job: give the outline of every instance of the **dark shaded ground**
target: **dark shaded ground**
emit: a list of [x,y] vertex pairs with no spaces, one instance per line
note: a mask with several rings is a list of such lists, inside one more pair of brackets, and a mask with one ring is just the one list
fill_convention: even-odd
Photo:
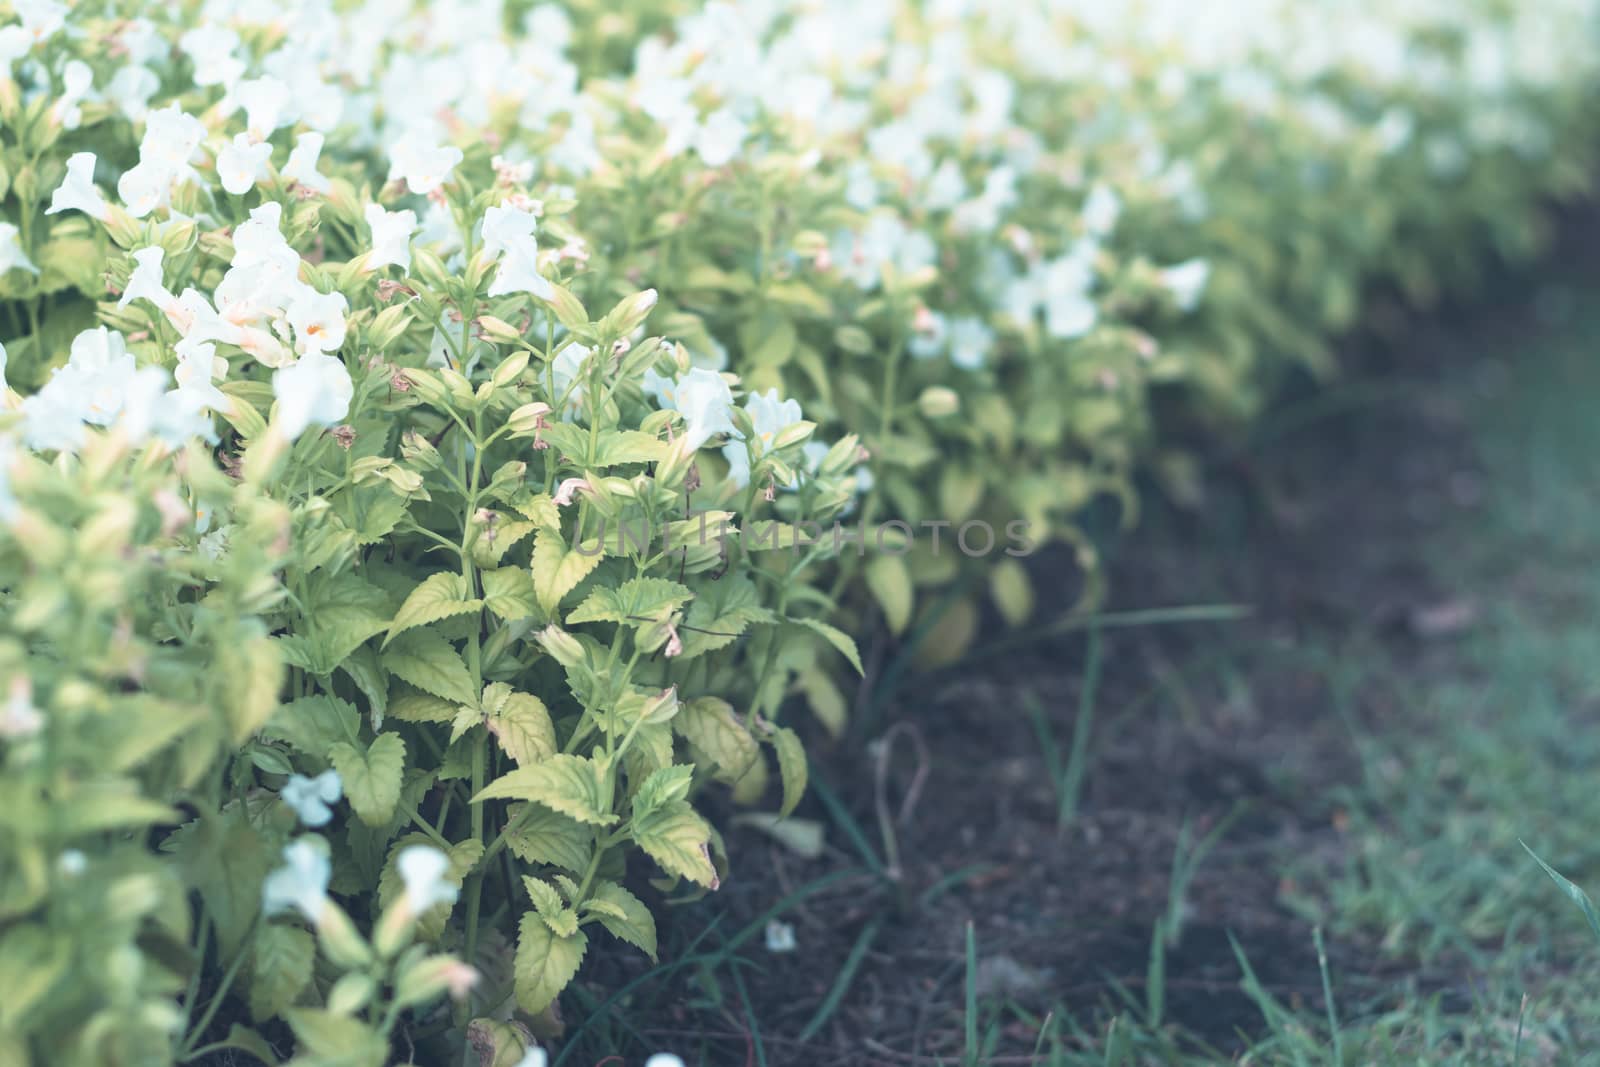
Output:
[[[1471,408],[1502,385],[1507,363],[1461,360],[1537,329],[1541,308],[1527,287],[1492,306],[1352,342],[1346,382],[1287,405],[1235,454],[1212,458],[1202,507],[1183,511],[1157,503],[1111,564],[1117,610],[1200,604],[1249,604],[1249,618],[1109,630],[1078,817],[1058,832],[1056,795],[1026,705],[1036,699],[1064,753],[1071,743],[1085,671],[1083,633],[1040,635],[1010,653],[905,682],[888,718],[894,748],[881,765],[872,746],[807,738],[825,781],[799,812],[826,824],[827,850],[808,861],[752,830],[734,831],[728,842],[735,870],[714,899],[677,911],[664,927],[665,944],[715,956],[700,965],[646,978],[598,1014],[593,1009],[641,973],[622,956],[592,960],[581,982],[588,1010],[568,1012],[584,1028],[563,1061],[586,1064],[623,1045],[665,1047],[712,1064],[890,1064],[960,1060],[964,1038],[967,922],[972,921],[985,1003],[1013,1003],[992,1062],[1026,1062],[1035,1045],[1038,1015],[1062,1009],[1089,1033],[1100,1032],[1121,988],[1139,1013],[1147,1012],[1153,930],[1169,913],[1175,852],[1228,821],[1182,896],[1180,935],[1164,955],[1164,1019],[1225,1054],[1262,1025],[1259,1009],[1242,991],[1231,933],[1266,987],[1287,1004],[1321,1011],[1321,980],[1310,926],[1289,904],[1296,891],[1279,872],[1344,862],[1339,787],[1362,774],[1352,733],[1383,730],[1406,713],[1396,687],[1349,683],[1349,666],[1379,657],[1411,677],[1473,669],[1453,639],[1472,611],[1430,578],[1429,543],[1445,527],[1473,522],[1483,478],[1465,429]],[[1377,996],[1402,973],[1449,1009],[1471,997],[1465,969],[1389,958],[1376,945],[1346,938],[1327,944],[1342,995]],[[769,953],[759,931],[766,912],[796,890],[806,897],[783,915],[796,928],[797,952]],[[1074,580],[1060,559],[1036,559],[1039,603],[1068,602]],[[1589,258],[1571,252],[1572,271],[1593,271]]]

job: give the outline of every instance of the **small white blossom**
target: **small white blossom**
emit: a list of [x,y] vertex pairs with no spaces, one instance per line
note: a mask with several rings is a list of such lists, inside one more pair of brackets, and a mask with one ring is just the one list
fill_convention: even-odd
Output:
[[253,142],[248,133],[238,133],[217,155],[217,170],[223,188],[231,194],[240,195],[247,193],[266,175],[270,162],[272,147],[269,142]]
[[308,827],[319,827],[328,823],[332,816],[331,806],[342,798],[342,782],[337,770],[329,769],[313,778],[298,774],[291,775],[280,791],[279,797],[295,811],[300,821]]
[[89,152],[78,152],[68,158],[67,172],[61,184],[53,193],[51,205],[44,214],[54,214],[69,210],[79,210],[97,219],[104,219],[108,216],[109,205],[94,183],[93,176],[97,160],[96,154]]
[[458,888],[445,878],[450,869],[450,860],[440,849],[427,845],[412,845],[401,850],[395,863],[404,884],[404,898],[406,906],[412,915],[420,915],[436,905],[454,903],[458,894]]
[[1195,259],[1161,270],[1160,275],[1162,284],[1166,287],[1181,310],[1191,312],[1198,307],[1209,279],[1210,264],[1202,259]]
[[37,274],[39,270],[28,257],[20,242],[19,230],[15,225],[8,223],[0,223],[0,275],[16,268]]
[[325,142],[323,133],[309,131],[298,136],[285,164],[280,173],[285,178],[302,187],[317,193],[326,193],[330,187],[330,180],[316,169]]
[[327,890],[331,874],[331,865],[325,847],[319,847],[320,839],[310,836],[300,838],[283,849],[284,865],[271,872],[263,882],[263,912],[270,917],[294,909],[314,924],[319,921],[328,903]]
[[305,286],[296,296],[286,310],[286,318],[294,331],[298,351],[322,353],[336,351],[345,341],[348,304],[342,292],[323,294]]
[[517,236],[504,248],[501,261],[488,294],[492,297],[511,293],[526,292],[542,300],[553,300],[555,293],[552,284],[539,272],[537,244],[533,236]]
[[406,134],[390,151],[391,166],[388,175],[388,181],[403,179],[412,193],[424,195],[434,192],[448,179],[452,170],[464,158],[461,150],[452,146],[442,146],[426,140],[415,134]]
[[372,247],[364,258],[364,270],[373,271],[388,265],[398,265],[403,271],[410,268],[410,241],[418,226],[416,214],[410,210],[389,212],[376,204],[367,204],[364,210],[364,217],[371,231]]
[[312,351],[293,363],[274,371],[273,387],[277,402],[278,422],[285,436],[292,441],[312,425],[329,426],[337,424],[346,416],[353,393],[353,382],[343,362],[335,358]]
[[691,451],[697,451],[711,437],[717,434],[731,434],[736,432],[730,417],[734,402],[730,387],[720,374],[707,369],[694,368],[675,380],[657,374],[653,369],[645,371],[643,388],[654,397],[661,408],[678,411],[684,417],[686,446]]

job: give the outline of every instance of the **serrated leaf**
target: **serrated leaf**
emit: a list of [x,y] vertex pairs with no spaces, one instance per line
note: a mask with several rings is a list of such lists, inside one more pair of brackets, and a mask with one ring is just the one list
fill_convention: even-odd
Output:
[[667,456],[667,446],[665,442],[653,436],[637,430],[602,431],[596,446],[595,466],[607,467],[628,464],[659,462]]
[[902,556],[889,554],[876,554],[866,563],[865,580],[868,588],[881,608],[890,631],[897,636],[903,634],[911,619],[914,597],[911,575]]
[[325,759],[331,746],[341,742],[352,743],[358,739],[360,716],[355,707],[342,699],[326,695],[318,695],[298,699],[280,706],[263,732],[265,737],[283,740],[301,753],[319,759]]
[[497,712],[490,713],[486,721],[487,729],[496,739],[502,750],[520,766],[527,766],[541,762],[557,754],[558,748],[554,727],[544,703],[534,696],[524,693],[511,693]]
[[452,721],[460,705],[438,696],[400,685],[395,685],[390,693],[388,715],[397,720],[416,723],[440,723]]
[[524,489],[505,502],[537,527],[560,529],[560,510],[549,493],[534,493]]
[[472,554],[475,562],[483,569],[494,568],[510,549],[537,529],[539,524],[526,520],[500,521],[472,543]]
[[585,870],[592,856],[594,832],[585,825],[539,804],[511,805],[508,810],[509,828],[506,832],[507,845],[517,857],[526,862],[554,866],[578,873]]
[[470,597],[466,580],[460,573],[438,572],[430,576],[411,591],[394,616],[384,643],[385,648],[401,633],[419,626],[451,617],[477,611],[484,602]]
[[452,722],[449,744],[453,745],[474,727],[482,723],[484,719],[482,710],[476,706],[468,705],[462,705],[457,710]]
[[561,599],[581,582],[600,562],[602,553],[581,551],[567,545],[558,530],[543,528],[536,535],[531,569],[537,601],[547,615],[553,615]]
[[789,620],[822,636],[837,650],[843,655],[859,674],[865,675],[855,641],[842,631],[820,620],[811,618],[801,618]]
[[653,773],[640,784],[632,799],[632,811],[635,821],[644,818],[668,804],[686,798],[692,783],[693,767],[686,765],[664,767]]
[[379,735],[364,752],[352,744],[341,742],[330,749],[328,756],[342,779],[345,795],[362,822],[369,826],[381,826],[393,819],[400,796],[405,760],[405,744],[398,734],[386,732]]
[[530,912],[523,915],[519,924],[519,935],[514,966],[514,982],[517,1001],[522,1010],[534,1014],[544,1012],[576,975],[586,951],[587,937],[581,930],[567,937],[558,937],[538,914]]
[[279,924],[264,924],[257,929],[252,945],[249,972],[249,1008],[252,1021],[261,1022],[284,1013],[295,1001],[311,980],[316,951],[314,938],[309,932],[298,927]]
[[677,582],[659,578],[642,577],[630,580],[615,588],[598,588],[566,617],[568,624],[599,621],[639,623],[656,619],[690,601],[694,595],[691,590]]
[[537,607],[537,597],[531,572],[524,567],[510,566],[482,572],[481,578],[484,590],[484,603],[498,616],[507,621],[513,621],[533,615]]
[[368,639],[388,629],[391,612],[391,600],[385,591],[362,578],[348,573],[312,582],[306,596],[304,616],[309,626],[307,647],[310,659],[305,668],[320,676],[328,674]]
[[792,813],[804,794],[808,781],[808,764],[802,743],[793,730],[785,727],[775,727],[768,738],[777,755],[783,788],[783,799],[779,814],[781,818]]
[[522,767],[499,778],[471,799],[473,804],[492,799],[503,798],[532,801],[584,823],[606,826],[615,823],[618,817],[609,810],[597,765],[591,759],[560,753],[532,766]]
[[714,774],[718,780],[731,784],[738,781],[759,758],[759,744],[727,702],[715,697],[701,697],[683,704],[671,723],[672,728],[688,740],[698,753],[714,763]]
[[475,704],[479,695],[464,662],[454,646],[437,633],[425,629],[405,632],[381,656],[382,666],[396,677],[423,691],[450,701],[454,704]]
[[657,956],[657,932],[653,917],[647,907],[625,888],[615,883],[601,880],[595,883],[585,907],[592,909],[604,927],[615,936],[641,949],[655,962]]
[[722,648],[737,640],[752,624],[776,622],[775,614],[760,602],[760,596],[753,582],[741,576],[730,576],[700,584],[686,613],[682,633],[683,650],[678,659],[688,660],[706,652]]
[[566,904],[558,890],[547,882],[531,876],[524,876],[523,881],[533,906],[538,913],[547,918],[566,909]]
[[709,854],[710,826],[686,801],[679,800],[668,803],[645,818],[631,822],[632,839],[664,870],[714,890],[720,883]]

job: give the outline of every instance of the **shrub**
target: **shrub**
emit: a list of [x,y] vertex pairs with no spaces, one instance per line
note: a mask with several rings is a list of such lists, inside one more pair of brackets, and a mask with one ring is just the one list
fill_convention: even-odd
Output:
[[[719,834],[693,804],[707,786],[788,815],[804,792],[808,764],[785,704],[798,694],[835,734],[846,721],[838,674],[862,670],[852,632],[920,628],[930,657],[958,654],[979,624],[974,599],[939,615],[928,592],[979,575],[1008,622],[1027,619],[1034,599],[1016,555],[1047,539],[1075,544],[1095,597],[1096,558],[1077,516],[1103,494],[1134,516],[1136,469],[1183,470],[1172,426],[1226,433],[1255,414],[1292,366],[1328,372],[1327,336],[1356,322],[1361,286],[1387,279],[1420,300],[1466,278],[1464,250],[1535,248],[1541,199],[1581,188],[1591,162],[1586,0],[1526,14],[1493,4],[1341,5],[1309,29],[1297,7],[1253,6],[1219,30],[1174,1],[1125,20],[1096,5],[634,5],[255,11],[16,0],[0,43],[14,76],[0,86],[0,274],[10,383],[0,421],[0,753],[6,772],[0,884],[0,1062],[170,1062],[226,1046],[270,1058],[287,1025],[302,1063],[384,1063],[398,1025],[436,1061],[472,1045],[517,1063],[602,935],[656,956],[653,897],[714,891],[731,870]],[[965,523],[1005,534],[976,554],[951,548]],[[834,524],[863,528],[864,546],[830,534]]]

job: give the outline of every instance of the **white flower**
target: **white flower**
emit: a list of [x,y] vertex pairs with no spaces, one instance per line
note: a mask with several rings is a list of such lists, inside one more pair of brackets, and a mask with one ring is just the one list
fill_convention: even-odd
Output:
[[774,919],[768,922],[764,931],[764,938],[765,946],[769,952],[778,953],[785,953],[795,951],[797,944],[794,928],[791,924],[782,922]]
[[555,294],[552,284],[539,273],[537,244],[532,235],[515,237],[504,247],[501,261],[488,293],[490,297],[512,293],[526,292],[542,300],[552,300]]
[[908,349],[913,357],[922,359],[931,358],[941,353],[945,347],[948,331],[948,324],[944,315],[924,307],[919,310],[914,319],[914,328],[908,344]]
[[957,366],[969,370],[977,369],[985,363],[995,340],[994,332],[980,319],[970,316],[962,316],[952,319],[949,325],[949,340],[951,361]]
[[447,180],[452,170],[464,158],[461,150],[452,146],[441,146],[412,133],[405,135],[390,151],[391,164],[387,180],[404,179],[411,192],[424,195],[434,192]]
[[219,153],[216,161],[219,178],[224,189],[233,195],[243,195],[249,191],[266,175],[273,146],[268,142],[253,142],[248,133],[238,133]]
[[404,898],[406,906],[412,915],[420,915],[437,904],[451,904],[457,899],[458,888],[444,877],[450,870],[450,859],[437,848],[426,845],[411,845],[400,851],[396,861],[397,869],[404,883]]
[[1115,191],[1101,182],[1092,188],[1083,208],[1083,219],[1086,232],[1096,238],[1104,238],[1110,235],[1115,227],[1121,212],[1121,202]]
[[330,187],[329,179],[316,170],[324,142],[324,135],[313,130],[298,136],[295,143],[281,172],[282,176],[303,187],[318,193],[326,193]]
[[524,240],[532,240],[539,219],[532,212],[515,207],[510,201],[504,201],[500,206],[488,208],[484,215],[481,232],[484,252],[497,257],[503,254],[507,249]]
[[727,108],[721,108],[711,113],[698,128],[693,138],[694,150],[708,167],[720,167],[729,162],[737,153],[747,134],[747,127]]
[[273,372],[273,389],[277,400],[278,422],[286,437],[293,441],[310,425],[333,426],[347,415],[353,392],[353,383],[344,364],[336,358],[313,352],[303,356],[297,361]]
[[325,847],[318,847],[322,842],[314,836],[306,836],[296,840],[283,850],[284,865],[269,874],[263,884],[263,912],[269,916],[296,909],[312,924],[318,923],[328,902],[327,889],[331,873],[331,865]]
[[64,129],[71,130],[79,128],[82,119],[81,102],[90,95],[93,85],[93,71],[86,63],[75,59],[66,64],[62,72],[63,89],[52,106],[51,114]]
[[1209,278],[1210,264],[1202,259],[1194,259],[1159,271],[1161,282],[1172,295],[1179,308],[1185,312],[1192,312],[1198,307]]
[[[744,406],[751,419],[756,439],[760,442],[763,454],[770,449],[777,435],[788,427],[802,421],[803,413],[797,399],[779,400],[777,388],[772,388],[764,394],[752,393],[747,398]],[[729,476],[741,489],[750,483],[749,443],[738,439],[723,446],[722,453],[730,466]]]
[[266,263],[282,265],[296,273],[299,267],[299,256],[287,242],[281,230],[282,206],[275,202],[267,202],[251,210],[248,220],[236,227],[233,234],[234,255],[230,266],[241,268]]
[[324,353],[334,351],[341,347],[345,339],[348,304],[342,293],[322,294],[309,287],[303,287],[286,310],[286,318],[293,329],[299,351]]
[[213,24],[189,30],[179,39],[179,45],[194,64],[194,83],[201,87],[233,84],[243,73],[246,65],[232,54],[240,42],[238,35],[232,30]]
[[121,112],[131,122],[137,122],[147,114],[149,101],[160,88],[160,77],[147,66],[135,63],[119,69],[108,84],[106,92],[109,98],[114,101]]
[[[137,370],[133,355],[127,350],[124,336],[103,326],[80,332],[72,342],[67,366],[60,369],[67,374],[61,378],[64,389],[69,386],[79,393],[83,421],[98,425],[109,425],[121,411],[125,400],[126,386]],[[58,376],[53,376],[47,388],[56,382]]]
[[109,206],[92,179],[98,158],[92,152],[79,152],[68,158],[67,172],[61,184],[54,192],[51,203],[45,214],[54,214],[68,210],[79,210],[97,219],[107,218]]
[[538,1046],[533,1046],[526,1049],[523,1055],[513,1067],[548,1067],[548,1056],[544,1049]]
[[644,378],[643,387],[654,397],[661,408],[678,411],[684,417],[686,446],[691,451],[697,451],[712,436],[720,433],[733,434],[735,430],[730,416],[734,403],[730,387],[720,374],[707,369],[693,368],[674,381],[647,369]]
[[1046,331],[1054,338],[1071,339],[1083,336],[1093,329],[1098,319],[1098,310],[1089,293],[1094,281],[1093,271],[1085,257],[1077,254],[1069,254],[1053,260],[1045,267],[1040,280],[1044,306]]
[[178,392],[185,403],[197,410],[208,409],[227,413],[231,404],[226,396],[213,383],[227,372],[227,361],[216,355],[215,344],[186,337],[178,342],[175,347],[179,363],[173,375],[178,385]]
[[333,815],[330,805],[338,802],[342,796],[342,782],[337,770],[329,769],[313,778],[298,774],[291,775],[280,791],[280,798],[294,810],[302,823],[309,827],[319,827],[328,823]]
[[188,168],[206,135],[205,126],[200,120],[183,112],[178,105],[174,104],[149,113],[146,117],[146,128],[140,143],[140,164],[149,166],[155,174],[165,176],[169,182],[180,176],[187,177]]
[[163,271],[164,249],[160,246],[147,246],[131,253],[136,265],[118,302],[118,309],[126,308],[132,301],[141,299],[148,300],[164,312],[176,305],[176,299],[163,283]]
[[126,171],[118,178],[117,191],[130,215],[136,218],[142,218],[166,201],[171,189],[171,176],[157,167],[140,163]]
[[645,1063],[644,1067],[685,1067],[684,1062],[680,1057],[670,1053],[657,1053],[648,1058]]
[[62,29],[69,9],[55,0],[15,0],[12,6],[24,39],[30,48],[47,40]]
[[0,275],[15,268],[38,274],[38,269],[30,260],[21,246],[18,227],[9,223],[0,223]]
[[365,257],[364,270],[373,271],[392,264],[408,271],[410,264],[410,241],[418,226],[416,214],[410,210],[389,212],[376,204],[367,204],[364,210],[364,216],[372,234],[372,247]]
[[239,82],[234,88],[233,97],[246,111],[247,132],[251,141],[264,141],[279,127],[284,125],[285,112],[289,109],[290,97],[289,87],[281,80],[270,75]]

